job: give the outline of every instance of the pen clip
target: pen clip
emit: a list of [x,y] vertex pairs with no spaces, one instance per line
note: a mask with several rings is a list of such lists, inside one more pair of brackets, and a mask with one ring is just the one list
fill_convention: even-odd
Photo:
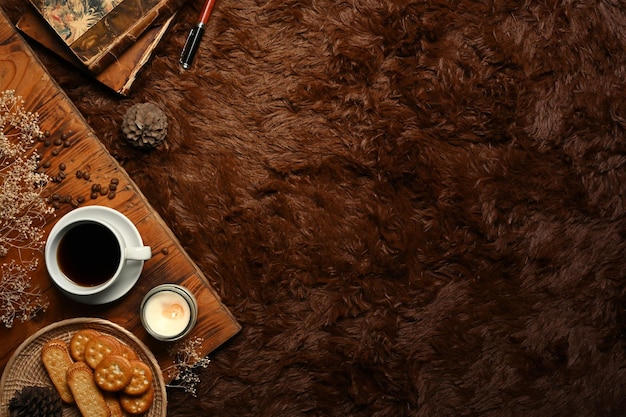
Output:
[[181,54],[180,60],[179,61],[183,68],[186,69],[190,69],[198,49],[201,40],[204,32],[204,23],[199,23],[198,25],[191,29]]

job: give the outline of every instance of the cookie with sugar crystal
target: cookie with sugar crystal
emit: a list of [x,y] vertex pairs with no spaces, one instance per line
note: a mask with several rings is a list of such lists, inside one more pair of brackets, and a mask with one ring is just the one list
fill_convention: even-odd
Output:
[[149,366],[145,362],[138,360],[130,361],[132,372],[132,377],[128,385],[124,389],[124,393],[131,395],[140,395],[149,390],[152,385],[153,379],[153,374]]
[[81,361],[85,362],[85,358],[84,354],[87,343],[94,338],[99,336],[102,334],[100,332],[94,329],[83,329],[74,333],[70,341],[69,347],[70,353],[72,357],[75,361]]
[[67,371],[73,363],[66,343],[61,340],[50,340],[43,345],[41,353],[41,359],[48,374],[55,388],[59,394],[63,402],[70,404],[74,403],[74,398],[68,385],[66,375]]
[[151,386],[144,394],[138,395],[130,395],[123,393],[120,394],[120,402],[122,409],[128,413],[133,414],[142,414],[148,411],[152,405],[154,401],[154,390]]
[[94,372],[94,378],[98,386],[103,390],[110,392],[115,392],[123,390],[129,383],[133,375],[133,369],[130,362],[127,359],[120,355],[115,354],[113,355],[108,355],[99,363]]
[[85,361],[92,369],[96,369],[98,365],[105,357],[110,355],[119,354],[121,349],[121,342],[114,337],[109,335],[101,335],[92,339],[86,344],[84,353]]
[[96,384],[93,374],[93,370],[89,366],[83,362],[76,362],[67,370],[67,382],[74,397],[75,402],[83,416],[96,417],[110,417],[110,411],[103,394]]
[[120,354],[124,357],[129,360],[134,360],[138,359],[138,357],[135,351],[129,346],[123,343],[121,343],[121,350]]

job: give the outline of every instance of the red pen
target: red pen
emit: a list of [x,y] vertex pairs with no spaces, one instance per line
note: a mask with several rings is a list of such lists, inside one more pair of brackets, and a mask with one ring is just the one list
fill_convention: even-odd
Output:
[[184,69],[189,69],[191,66],[198,49],[201,40],[204,33],[205,27],[208,21],[215,3],[215,0],[205,0],[197,25],[191,29],[181,54],[180,60],[179,61]]

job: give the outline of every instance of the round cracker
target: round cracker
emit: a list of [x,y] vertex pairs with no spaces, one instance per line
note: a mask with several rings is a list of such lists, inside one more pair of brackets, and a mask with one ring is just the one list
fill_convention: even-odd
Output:
[[135,396],[122,393],[120,396],[120,404],[125,411],[131,414],[142,414],[148,411],[152,404],[154,400],[154,391],[151,386],[144,394]]
[[96,383],[102,390],[110,392],[115,392],[123,390],[129,383],[133,375],[133,369],[130,362],[121,355],[111,354],[103,358],[95,369],[94,376]]
[[145,393],[152,386],[153,376],[151,369],[147,364],[139,360],[130,361],[132,369],[132,377],[128,385],[124,389],[124,393],[131,395],[140,395]]
[[69,348],[70,354],[75,361],[85,362],[85,358],[84,354],[87,343],[92,339],[101,335],[101,333],[96,330],[92,329],[83,329],[76,332],[72,337],[69,344]]
[[108,335],[101,335],[92,339],[86,344],[84,353],[85,361],[92,369],[96,369],[98,365],[106,356],[111,355],[119,354],[120,350],[120,343],[115,337]]
[[129,346],[125,344],[121,343],[121,350],[120,354],[130,361],[139,359],[135,351]]

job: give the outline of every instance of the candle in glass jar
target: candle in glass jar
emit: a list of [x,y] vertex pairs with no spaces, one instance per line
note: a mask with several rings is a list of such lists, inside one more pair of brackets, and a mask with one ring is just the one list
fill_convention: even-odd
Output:
[[141,316],[144,326],[148,332],[158,339],[163,340],[175,340],[183,336],[190,331],[194,324],[196,319],[197,309],[194,298],[185,288],[174,285],[166,284],[155,288],[148,293],[144,299],[141,309]]

